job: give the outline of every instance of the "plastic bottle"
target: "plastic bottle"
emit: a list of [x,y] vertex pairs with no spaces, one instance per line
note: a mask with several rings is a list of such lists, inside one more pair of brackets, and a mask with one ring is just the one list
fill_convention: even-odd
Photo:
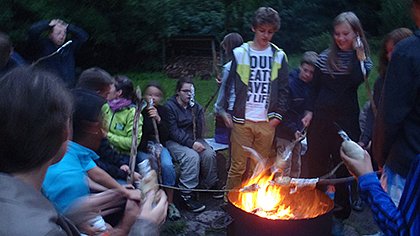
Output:
[[[108,236],[110,235],[108,231],[107,230],[106,224],[102,216],[98,215],[93,218],[94,219],[89,220],[90,225],[95,228],[101,231],[101,232],[96,234],[94,235],[103,236]],[[81,236],[89,236],[87,235],[82,233]]]
[[350,139],[346,133],[342,130],[341,129],[338,133],[343,139],[344,140],[341,145],[345,154],[351,158],[356,159],[363,159],[364,157],[364,152],[365,152],[362,147]]
[[341,146],[342,146],[344,153],[348,156],[354,159],[363,159],[364,157],[364,150],[358,144],[351,140],[347,140],[343,141]]
[[153,107],[154,105],[153,98],[150,98],[148,107],[149,109]]
[[139,172],[142,177],[140,181],[139,188],[142,193],[143,197],[145,197],[148,192],[152,190],[158,191],[159,186],[158,183],[156,171],[151,168],[150,161],[147,159],[138,164],[138,166]]

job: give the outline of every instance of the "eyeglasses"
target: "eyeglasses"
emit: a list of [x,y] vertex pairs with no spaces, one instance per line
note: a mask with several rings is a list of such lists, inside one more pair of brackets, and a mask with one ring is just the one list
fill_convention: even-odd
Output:
[[182,89],[184,90],[180,90],[181,92],[186,93],[192,93],[192,91],[187,89]]

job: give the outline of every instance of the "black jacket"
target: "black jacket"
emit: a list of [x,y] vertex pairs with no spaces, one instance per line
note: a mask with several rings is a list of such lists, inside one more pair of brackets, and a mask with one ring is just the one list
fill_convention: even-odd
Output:
[[122,154],[112,148],[107,138],[103,138],[101,142],[99,149],[95,152],[101,157],[95,161],[96,164],[114,178],[117,179],[126,179],[128,174],[128,173],[119,168],[123,165],[129,165],[129,161],[130,157],[128,155]]
[[[204,111],[202,107],[197,103],[192,107],[188,106],[185,110],[177,101],[175,95],[167,101],[165,105],[167,109],[167,116],[164,118],[168,125],[169,129],[169,139],[178,143],[185,146],[192,148],[192,147],[197,138],[202,138],[203,134],[204,118]],[[195,138],[194,140],[193,125],[193,119],[195,123]]]
[[417,29],[414,35],[406,39],[399,42],[393,52],[392,57],[387,70],[377,117],[374,124],[373,143],[372,154],[380,166],[384,164],[403,177],[407,175],[411,165],[420,152],[420,30]]
[[[54,73],[62,78],[67,87],[72,87],[76,84],[75,75],[75,54],[84,42],[86,42],[89,36],[84,30],[70,23],[67,28],[67,33],[72,35],[72,43],[66,47],[59,53],[51,57],[40,63],[42,67]],[[52,42],[48,37],[42,37],[42,33],[50,29],[49,22],[48,20],[42,20],[32,25],[29,31],[29,43],[35,43],[36,52],[33,52],[33,60],[39,59],[41,57],[46,56],[56,51],[59,47]]]
[[[138,150],[139,150],[143,152],[148,152],[147,147],[147,145],[148,141],[152,141],[156,142],[156,138],[154,129],[152,121],[152,118],[149,117],[147,108],[146,108],[142,110],[142,112],[143,120],[141,141]],[[164,145],[167,140],[168,140],[169,136],[169,131],[168,127],[167,122],[164,118],[167,117],[167,111],[166,107],[159,105],[155,108],[157,108],[160,118],[161,116],[161,120],[160,124],[157,124],[159,135],[160,142]]]

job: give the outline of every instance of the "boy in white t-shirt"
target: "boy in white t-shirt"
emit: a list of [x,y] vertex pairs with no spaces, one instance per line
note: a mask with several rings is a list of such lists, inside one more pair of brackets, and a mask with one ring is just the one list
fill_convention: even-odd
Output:
[[[225,122],[232,127],[231,142],[231,151],[232,161],[227,180],[226,189],[238,188],[241,184],[241,181],[246,169],[248,155],[241,146],[247,146],[256,150],[263,157],[267,159],[271,150],[276,126],[281,122],[282,116],[287,109],[288,86],[288,66],[286,54],[275,45],[270,42],[274,34],[280,28],[280,18],[277,11],[269,7],[260,7],[255,13],[252,23],[252,31],[255,33],[253,41],[245,43],[234,50],[234,56],[225,91],[230,91],[230,87],[234,85],[236,97],[232,115],[232,122]],[[256,163],[250,159],[249,174],[252,174]],[[225,96],[228,100],[230,95],[228,92]]]

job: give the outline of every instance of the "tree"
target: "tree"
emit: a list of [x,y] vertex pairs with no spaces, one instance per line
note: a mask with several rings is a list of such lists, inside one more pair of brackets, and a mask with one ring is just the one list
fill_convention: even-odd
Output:
[[383,35],[397,28],[401,27],[405,27],[412,28],[414,25],[410,17],[410,1],[408,0],[395,1],[391,0],[381,0],[381,9],[378,14],[381,22],[382,23],[378,25],[379,33]]
[[92,66],[100,66],[112,71],[118,71],[132,69],[152,70],[161,69],[161,58],[162,43],[165,38],[178,35],[212,35],[221,40],[226,33],[237,32],[241,34],[245,41],[252,40],[251,20],[256,9],[261,6],[270,6],[277,10],[281,18],[281,27],[279,32],[274,35],[273,42],[282,48],[288,53],[300,53],[304,50],[315,50],[319,52],[329,43],[332,22],[335,16],[344,11],[353,11],[358,15],[369,38],[376,38],[381,39],[383,35],[398,27],[413,27],[409,12],[409,0],[396,1],[392,0],[286,0],[249,0],[245,1],[233,0],[216,0],[212,1],[192,0],[161,0],[157,1],[143,0],[40,0],[36,1],[26,0],[3,0],[0,11],[0,30],[10,35],[17,51],[24,55],[27,47],[31,47],[31,43],[26,41],[26,33],[31,24],[42,19],[60,18],[66,21],[77,24],[83,28],[90,34],[90,38],[80,52],[78,64],[84,68]]

